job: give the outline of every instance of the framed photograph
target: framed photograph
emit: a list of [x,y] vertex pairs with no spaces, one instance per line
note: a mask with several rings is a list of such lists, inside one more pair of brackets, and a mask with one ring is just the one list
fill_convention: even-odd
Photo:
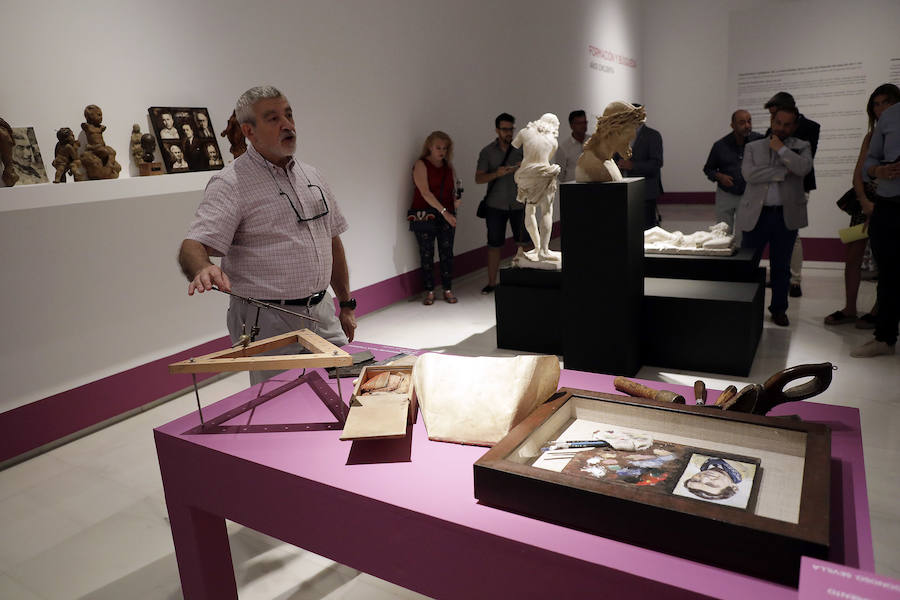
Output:
[[149,107],[148,112],[166,168],[169,173],[214,170],[222,169],[224,165],[207,108],[167,107]]
[[830,512],[830,430],[824,425],[781,418],[729,413],[716,408],[673,404],[624,396],[564,388],[536,410],[474,464],[475,496],[481,503],[796,587],[801,556],[828,557]]
[[14,169],[19,177],[16,185],[24,185],[50,182],[48,178],[33,127],[24,127],[20,128],[12,128],[15,145],[12,151],[12,160]]
[[532,466],[616,485],[640,487],[648,492],[669,496],[675,495],[745,509],[753,509],[760,470],[758,458],[742,456],[660,440],[654,432],[618,427],[614,425],[577,418],[565,431],[560,439],[549,442]]

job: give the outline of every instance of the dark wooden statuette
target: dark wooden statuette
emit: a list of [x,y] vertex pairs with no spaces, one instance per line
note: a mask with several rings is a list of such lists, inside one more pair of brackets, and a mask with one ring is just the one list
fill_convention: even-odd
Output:
[[140,137],[141,160],[138,164],[139,172],[140,176],[159,175],[163,175],[162,163],[153,161],[156,146],[156,142],[152,134],[146,133]]

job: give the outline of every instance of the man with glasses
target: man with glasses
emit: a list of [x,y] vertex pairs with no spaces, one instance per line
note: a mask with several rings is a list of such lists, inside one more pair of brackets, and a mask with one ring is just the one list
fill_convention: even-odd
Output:
[[[232,296],[226,319],[232,342],[236,343],[254,327],[260,328],[256,340],[306,327],[336,345],[343,346],[354,339],[356,301],[350,297],[348,266],[340,236],[349,227],[327,184],[314,167],[295,160],[296,134],[291,106],[281,92],[269,85],[249,89],[239,98],[234,112],[248,143],[247,151],[211,178],[180,251],[179,262],[189,282],[188,294],[218,289],[276,304],[290,311],[312,317],[316,322],[272,310],[258,309]],[[249,374],[254,385],[274,375],[278,371],[254,371]],[[340,315],[336,318],[332,300],[325,289],[330,285],[340,301]],[[297,344],[271,352],[275,354],[291,354],[301,352]],[[221,268],[212,263],[209,256],[223,256]]]
[[514,177],[514,173],[523,159],[522,148],[512,148],[515,118],[507,113],[502,113],[495,118],[496,139],[482,149],[479,155],[476,169],[475,180],[478,184],[488,184],[485,197],[488,256],[488,284],[481,290],[481,294],[489,294],[496,288],[502,247],[505,242],[507,221],[509,223],[516,243],[521,246],[526,244],[529,238],[524,225],[524,205],[516,200],[518,191]]

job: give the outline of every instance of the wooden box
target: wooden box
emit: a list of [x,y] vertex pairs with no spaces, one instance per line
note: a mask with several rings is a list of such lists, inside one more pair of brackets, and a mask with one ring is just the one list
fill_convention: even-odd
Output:
[[[765,579],[797,586],[801,556],[827,558],[829,541],[830,431],[827,426],[791,419],[711,411],[707,408],[563,388],[475,463],[475,497],[483,503]],[[649,432],[654,444],[646,450],[624,451],[602,448],[552,450],[560,457],[552,458],[545,449],[553,442],[575,441],[568,436],[613,439],[612,431],[636,436]],[[744,489],[729,499],[709,499],[694,495],[700,471],[715,472],[717,459],[741,470],[733,486]],[[658,462],[668,454],[674,456],[666,462]]]
[[[415,423],[417,414],[417,400],[412,377],[412,366],[380,365],[366,365],[362,370],[354,388],[350,401],[350,409],[340,440],[403,438],[407,432],[407,425]],[[404,392],[391,391],[387,392],[367,393],[363,389],[366,383],[385,373],[404,374],[408,379],[408,386]]]

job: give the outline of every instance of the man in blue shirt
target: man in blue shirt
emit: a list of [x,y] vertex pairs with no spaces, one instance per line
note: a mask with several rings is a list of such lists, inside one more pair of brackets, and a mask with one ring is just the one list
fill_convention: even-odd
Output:
[[[871,246],[879,267],[879,277],[877,292],[879,307],[873,339],[850,353],[854,357],[869,357],[895,353],[900,317],[900,103],[895,103],[881,114],[871,138],[868,154],[863,166],[863,180],[877,182],[877,193],[871,215],[868,229]],[[872,207],[866,203],[863,212],[868,212]]]
[[709,180],[717,183],[715,202],[716,223],[723,222],[727,223],[730,232],[735,234],[736,238],[741,234],[734,230],[734,217],[747,184],[741,173],[741,167],[745,144],[762,138],[761,134],[752,131],[752,120],[749,112],[740,108],[732,114],[731,121],[732,132],[715,142],[712,147],[703,170]]

